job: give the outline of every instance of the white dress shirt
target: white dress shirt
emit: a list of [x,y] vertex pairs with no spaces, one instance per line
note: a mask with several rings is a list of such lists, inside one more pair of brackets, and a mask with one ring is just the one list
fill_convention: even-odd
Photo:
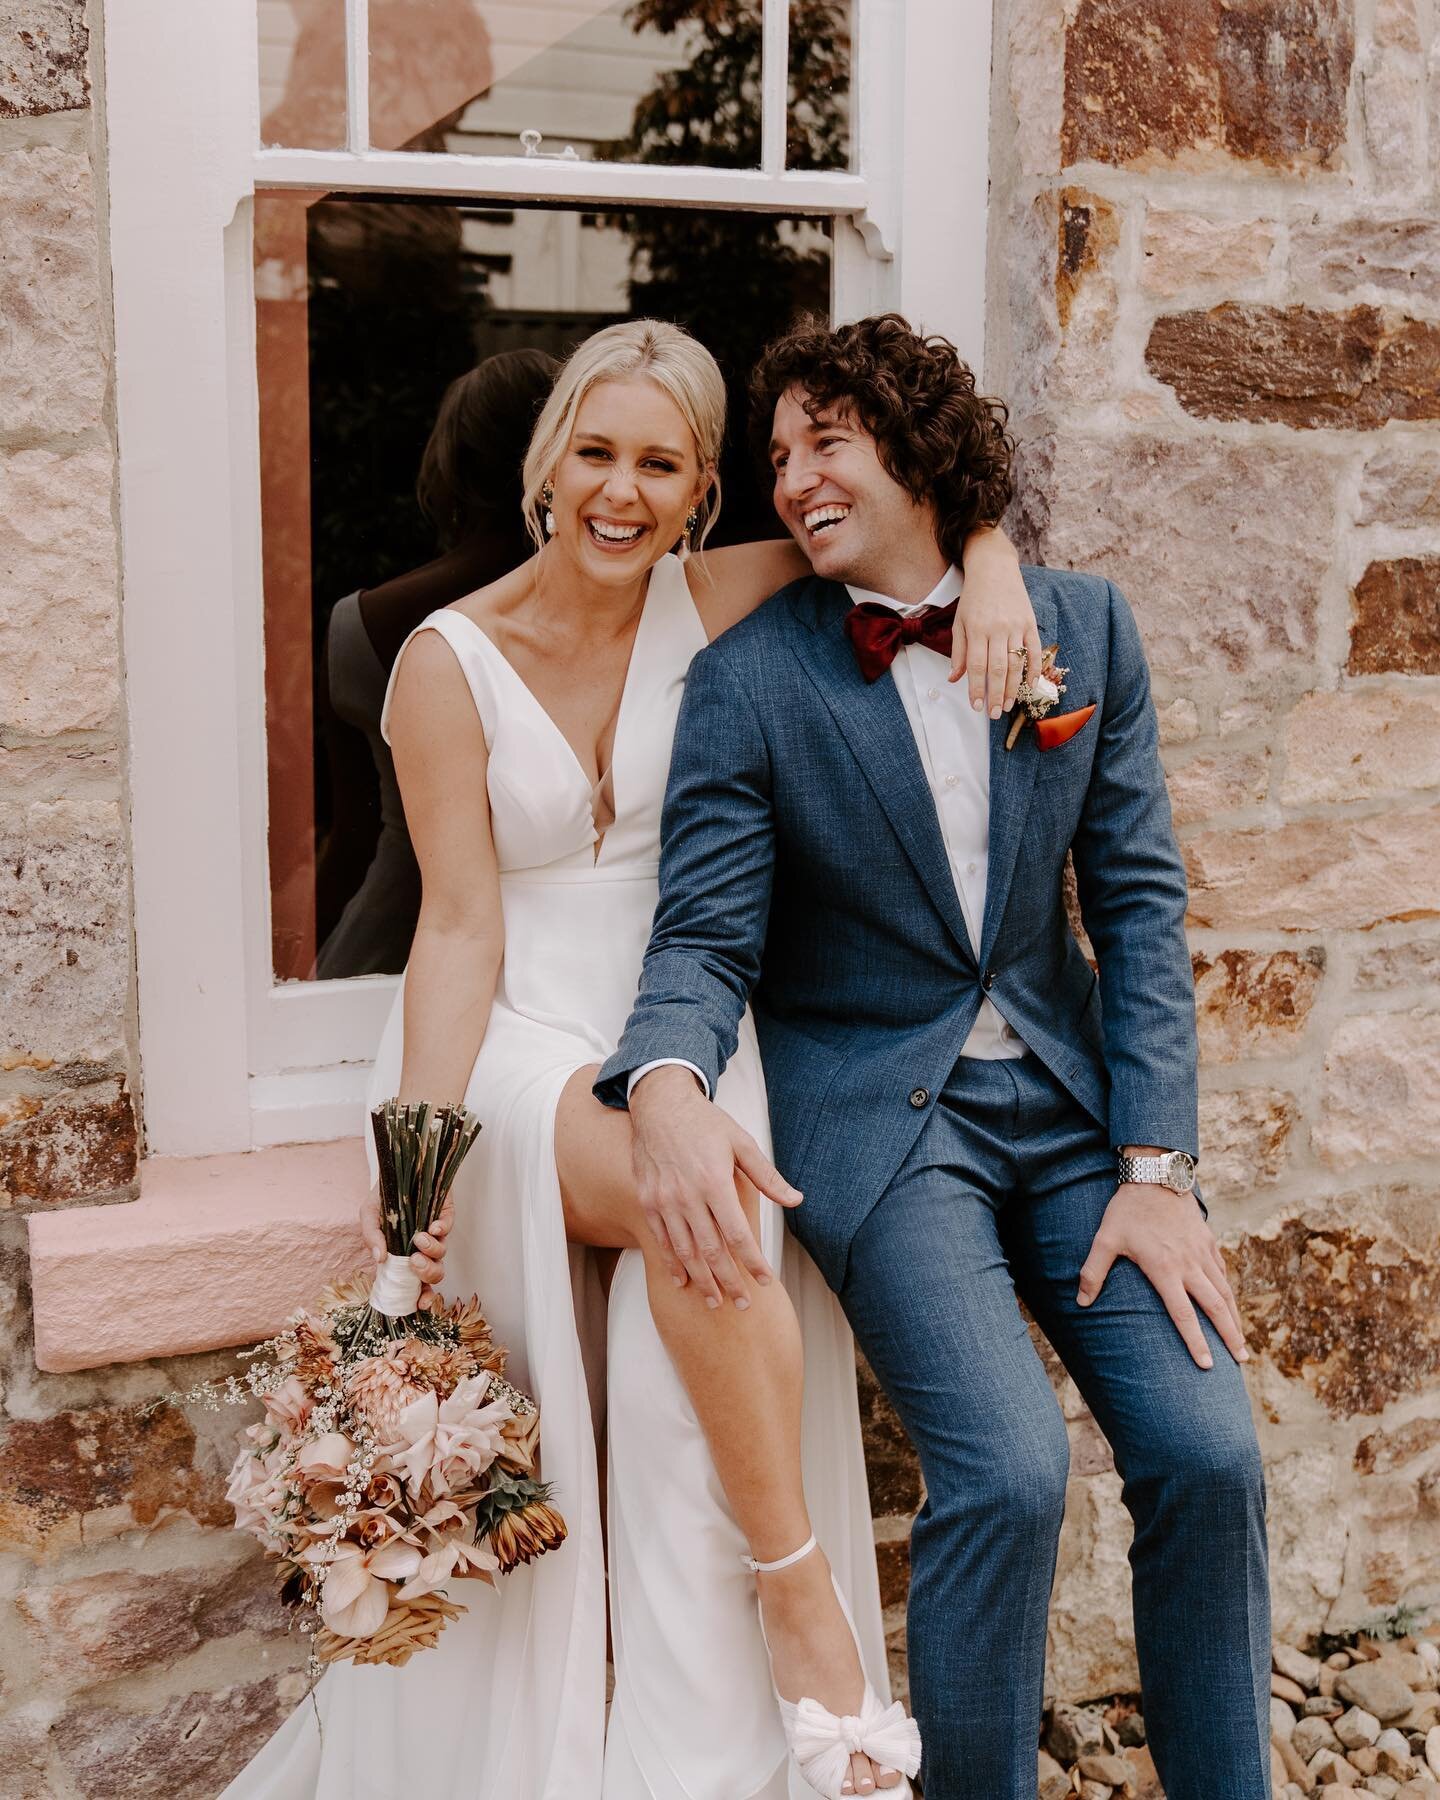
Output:
[[[890,670],[911,728],[936,808],[942,836],[973,953],[979,955],[988,876],[990,719],[987,712],[974,710],[969,701],[968,682],[949,683],[950,659],[918,643],[902,646]],[[986,996],[960,1055],[991,1060],[1024,1057],[1027,1048]],[[904,617],[958,598],[964,581],[961,572],[952,565],[929,595],[916,604],[904,604],[886,595],[849,586],[848,591],[855,604],[878,603]]]
[[[944,844],[974,955],[979,955],[988,874],[990,720],[987,712],[970,705],[967,682],[949,683],[950,659],[922,645],[910,644],[900,648],[890,671],[903,705],[936,808]],[[1027,1047],[987,996],[959,1054],[992,1061],[1026,1056]],[[905,616],[958,598],[964,581],[961,572],[952,565],[931,593],[918,603],[906,604],[879,593],[848,586],[853,603],[875,602]],[[664,1058],[643,1065],[630,1075],[626,1095],[653,1069],[671,1064],[688,1067],[709,1094],[703,1073],[686,1059]]]

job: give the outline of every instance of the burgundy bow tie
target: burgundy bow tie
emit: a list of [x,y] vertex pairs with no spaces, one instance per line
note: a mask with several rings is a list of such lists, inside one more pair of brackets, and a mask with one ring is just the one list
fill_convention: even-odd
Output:
[[900,649],[907,644],[918,643],[948,657],[951,653],[953,620],[959,603],[957,599],[944,606],[928,606],[915,613],[903,615],[878,602],[864,602],[855,606],[845,615],[844,626],[853,648],[859,668],[866,681],[872,683],[889,669]]

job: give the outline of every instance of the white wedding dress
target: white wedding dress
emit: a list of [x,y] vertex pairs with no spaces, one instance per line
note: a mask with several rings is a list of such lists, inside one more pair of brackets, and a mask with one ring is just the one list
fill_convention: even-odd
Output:
[[[613,824],[597,833],[592,788],[565,738],[484,630],[453,608],[435,612],[418,629],[437,631],[453,649],[479,710],[489,751],[488,786],[507,941],[495,1002],[465,1097],[485,1126],[459,1177],[446,1287],[479,1294],[498,1338],[511,1348],[510,1376],[542,1402],[542,1471],[570,1528],[565,1545],[498,1583],[456,1582],[450,1593],[468,1607],[433,1649],[398,1669],[336,1666],[315,1691],[324,1731],[307,1701],[225,1791],[225,1800],[595,1800],[814,1800],[787,1757],[738,1528],[729,1512],[699,1425],[650,1317],[641,1254],[622,1254],[606,1308],[591,1253],[566,1244],[554,1154],[555,1106],[573,1070],[612,1052],[633,1001],[656,902],[661,803],[686,667],[706,640],[681,564],[669,555],[653,569],[618,713],[610,775]],[[815,1528],[854,1610],[868,1673],[885,1698],[885,1658],[849,1329],[837,1302],[770,1202],[763,1202],[762,1247],[782,1273],[800,1316],[805,1353],[804,1468]],[[769,1150],[767,1100],[749,1015],[716,1099]],[[403,1019],[398,995],[376,1059],[373,1095],[393,1095],[400,1079]],[[608,1531],[603,1538],[596,1436],[608,1446]],[[606,1726],[607,1563],[615,1684]]]

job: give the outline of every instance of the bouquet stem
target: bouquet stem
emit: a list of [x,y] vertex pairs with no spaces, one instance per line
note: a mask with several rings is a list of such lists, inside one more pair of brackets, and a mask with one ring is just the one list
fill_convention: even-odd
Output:
[[376,1277],[362,1331],[396,1339],[406,1335],[405,1323],[418,1309],[418,1285],[407,1264],[417,1234],[428,1231],[442,1211],[458,1170],[481,1128],[481,1122],[464,1107],[423,1102],[407,1105],[392,1097],[373,1108],[370,1118],[377,1159],[381,1225],[389,1255]]

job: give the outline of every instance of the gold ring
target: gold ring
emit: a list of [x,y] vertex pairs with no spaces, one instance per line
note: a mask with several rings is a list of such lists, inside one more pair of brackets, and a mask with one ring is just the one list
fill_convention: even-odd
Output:
[[1019,656],[1022,660],[1026,659],[1028,654],[1024,647],[1010,649],[1008,653],[1011,656]]

